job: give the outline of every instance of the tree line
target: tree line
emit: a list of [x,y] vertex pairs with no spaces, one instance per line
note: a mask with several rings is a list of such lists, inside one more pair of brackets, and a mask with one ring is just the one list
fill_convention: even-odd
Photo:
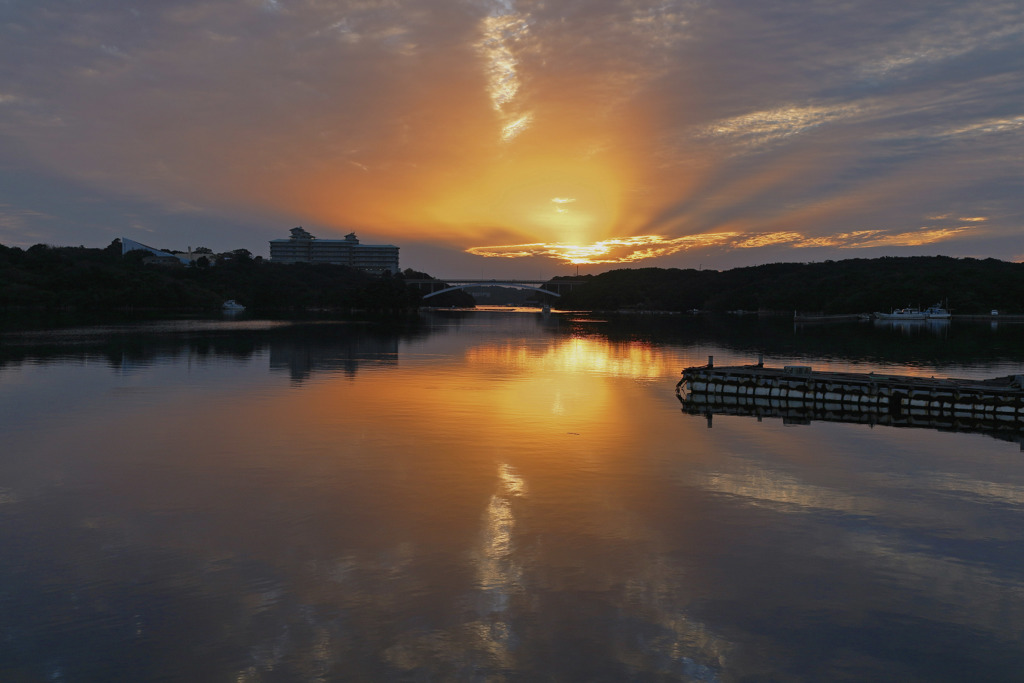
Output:
[[[895,307],[927,306],[941,301],[956,313],[1024,313],[1024,264],[988,259],[937,257],[889,257],[808,263],[777,263],[722,271],[654,268],[621,269],[580,277],[559,277],[552,280],[581,280],[585,283],[552,302],[562,309],[601,310],[729,311],[733,310],[838,314],[888,311]],[[408,310],[423,305],[422,292],[404,282],[431,276],[410,269],[395,275],[380,277],[341,265],[268,263],[242,249],[210,257],[209,262],[195,267],[170,267],[146,264],[151,254],[139,250],[122,256],[120,240],[103,249],[38,245],[25,249],[0,245],[0,306],[7,309],[64,310],[215,310],[227,299],[234,299],[252,309],[272,311],[323,309]],[[430,306],[474,306],[474,298],[461,290],[426,299]]]
[[1024,264],[997,260],[937,256],[933,257],[889,257],[808,263],[778,263],[720,271],[708,270],[648,268],[615,270],[582,278],[560,277],[553,281],[583,279],[586,283],[563,295],[557,304],[561,308],[600,310],[730,311],[734,310],[836,314],[864,313],[943,303],[957,314],[981,314],[996,309],[1005,313],[1024,313]]
[[[132,251],[122,255],[120,240],[114,240],[107,248],[59,247],[39,244],[26,249],[0,245],[0,308],[32,310],[146,310],[189,311],[218,310],[225,300],[233,299],[252,309],[269,311],[310,310],[409,310],[420,306],[421,293],[404,282],[406,277],[431,277],[414,271],[382,277],[341,265],[319,264],[283,264],[266,262],[243,249],[219,255],[210,254],[208,262],[192,267],[172,267],[150,263],[152,255],[145,251]],[[455,292],[436,297],[436,305],[472,305],[472,298]]]

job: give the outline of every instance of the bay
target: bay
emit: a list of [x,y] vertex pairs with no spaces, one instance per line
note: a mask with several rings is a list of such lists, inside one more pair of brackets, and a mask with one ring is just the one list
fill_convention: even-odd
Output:
[[602,316],[523,310],[430,311],[401,321],[180,320],[6,331],[0,337],[0,673],[4,681],[665,680],[698,681],[1011,681],[1024,670],[1024,454],[1017,442],[974,433],[718,415],[712,421],[683,411],[673,389],[683,367],[707,363],[805,364],[827,369],[986,378],[1022,371],[1024,326],[953,323],[944,326],[806,325],[756,317]]

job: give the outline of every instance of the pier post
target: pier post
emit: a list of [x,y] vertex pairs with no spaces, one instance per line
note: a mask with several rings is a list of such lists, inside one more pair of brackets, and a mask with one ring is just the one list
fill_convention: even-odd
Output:
[[709,355],[708,358],[707,368],[712,368],[714,367],[713,362],[713,355]]
[[763,357],[763,353],[759,353],[758,355],[758,359],[757,366],[759,367],[763,367],[764,363]]

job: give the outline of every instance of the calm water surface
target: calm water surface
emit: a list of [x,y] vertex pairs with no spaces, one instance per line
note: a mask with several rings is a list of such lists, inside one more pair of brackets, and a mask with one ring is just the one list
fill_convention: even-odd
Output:
[[326,681],[343,680],[1020,681],[1024,671],[1024,460],[1019,443],[978,434],[819,422],[799,426],[748,417],[685,415],[673,390],[683,366],[750,362],[763,352],[766,363],[984,378],[1024,369],[1024,328],[953,323],[943,328],[809,327],[759,320],[673,318],[618,321],[569,314],[428,312],[409,324],[250,321],[183,321],[0,334],[0,681]]

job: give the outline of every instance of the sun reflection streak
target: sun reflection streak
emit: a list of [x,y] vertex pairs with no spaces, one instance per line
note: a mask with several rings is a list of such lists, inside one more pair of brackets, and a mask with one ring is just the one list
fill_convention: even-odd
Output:
[[607,340],[576,337],[561,341],[540,351],[517,346],[489,345],[475,347],[467,352],[466,361],[472,364],[486,364],[504,367],[529,367],[537,371],[553,371],[571,373],[585,372],[611,376],[644,379],[659,379],[674,374],[681,361],[676,357],[652,345],[636,342],[610,345]]

